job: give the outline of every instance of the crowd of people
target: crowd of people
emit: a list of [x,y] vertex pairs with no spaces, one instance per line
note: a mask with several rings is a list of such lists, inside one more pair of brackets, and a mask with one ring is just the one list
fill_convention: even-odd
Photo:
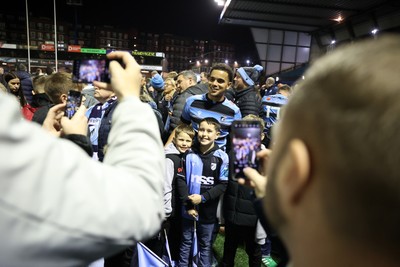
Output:
[[[3,115],[0,125],[0,229],[1,233],[0,266],[94,266],[117,267],[143,266],[137,254],[137,242],[142,242],[170,266],[214,266],[233,267],[238,246],[244,246],[250,267],[302,266],[400,266],[396,253],[399,249],[398,211],[400,207],[398,153],[400,146],[398,121],[400,94],[396,73],[400,55],[400,36],[383,36],[372,40],[359,41],[339,48],[315,61],[306,72],[304,80],[298,81],[295,92],[289,84],[276,84],[274,78],[265,76],[263,66],[241,67],[235,70],[225,63],[214,64],[208,73],[197,74],[190,70],[151,73],[151,78],[144,77],[135,59],[127,52],[109,52],[111,83],[95,81],[89,85],[74,82],[70,74],[62,72],[30,76],[22,64],[17,70],[1,73],[0,109]],[[230,133],[232,122],[243,119],[260,121],[262,148],[257,154],[261,169],[245,168],[243,179],[232,179],[233,150]],[[81,91],[83,98],[82,104],[71,120],[63,115],[69,90]],[[212,248],[219,232],[224,235],[223,256],[217,260]],[[243,153],[238,160],[252,158],[242,148]],[[196,256],[192,255],[195,246],[200,253]]]

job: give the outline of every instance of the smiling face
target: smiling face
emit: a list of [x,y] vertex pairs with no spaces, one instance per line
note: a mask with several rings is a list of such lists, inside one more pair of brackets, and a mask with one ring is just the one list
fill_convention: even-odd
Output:
[[214,101],[221,101],[224,99],[225,91],[230,87],[231,83],[230,81],[229,83],[229,76],[227,72],[222,70],[215,69],[210,73],[209,80],[209,90],[208,95],[209,99],[210,99]]
[[174,139],[174,143],[179,152],[182,153],[186,152],[192,145],[192,139],[188,134],[184,132],[180,132]]
[[239,73],[236,73],[234,80],[234,88],[239,91],[239,90],[246,89],[244,88],[248,87],[245,83],[243,79]]
[[218,129],[216,129],[216,126],[206,121],[202,121],[199,125],[197,138],[201,146],[201,150],[204,152],[209,150],[213,145],[215,140],[219,137],[220,133]]

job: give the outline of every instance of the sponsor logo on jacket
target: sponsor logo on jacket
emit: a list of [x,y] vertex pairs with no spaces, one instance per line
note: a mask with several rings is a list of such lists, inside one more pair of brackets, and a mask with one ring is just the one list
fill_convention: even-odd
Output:
[[204,185],[213,185],[214,183],[214,177],[209,177],[197,175],[191,175],[191,182],[194,183],[198,183]]

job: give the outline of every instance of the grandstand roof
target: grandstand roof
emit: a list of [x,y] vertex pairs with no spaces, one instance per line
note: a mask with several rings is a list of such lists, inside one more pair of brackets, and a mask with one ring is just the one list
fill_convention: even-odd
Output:
[[389,14],[400,13],[400,1],[394,0],[227,0],[224,9],[221,14],[220,20],[220,24],[226,24],[275,29],[289,30],[313,33],[320,33],[324,31],[330,30],[338,24],[345,23],[348,25],[368,20],[376,22],[378,17],[383,17]]

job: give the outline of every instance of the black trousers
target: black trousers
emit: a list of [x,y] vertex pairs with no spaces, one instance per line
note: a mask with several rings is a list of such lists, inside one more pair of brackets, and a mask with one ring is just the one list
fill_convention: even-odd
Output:
[[256,226],[252,227],[235,225],[228,222],[226,222],[225,227],[225,238],[223,258],[222,262],[222,266],[227,267],[234,267],[234,261],[236,253],[238,246],[244,242],[246,252],[248,256],[249,260],[249,267],[260,267],[262,262],[261,259],[261,249],[259,244],[255,242]]

